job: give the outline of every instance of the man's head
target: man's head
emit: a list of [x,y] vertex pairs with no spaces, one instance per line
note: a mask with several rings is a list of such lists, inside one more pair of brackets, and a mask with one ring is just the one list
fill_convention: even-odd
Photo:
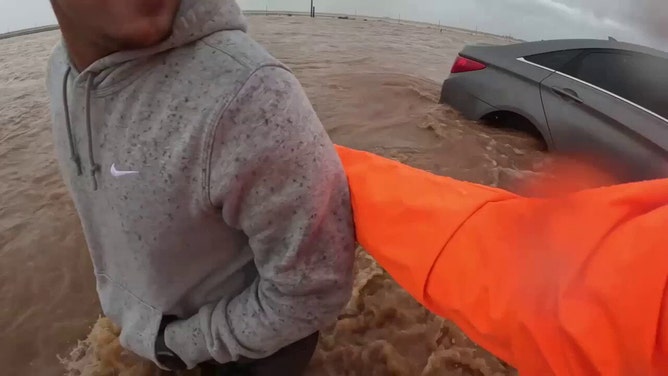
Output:
[[[80,51],[84,49],[95,50],[99,58],[111,53],[121,50],[141,48],[156,44],[168,37],[171,33],[172,25],[180,4],[182,0],[50,0],[69,49],[74,48],[80,54],[90,55],[90,51]],[[88,61],[86,65],[93,62],[90,57],[79,59]]]

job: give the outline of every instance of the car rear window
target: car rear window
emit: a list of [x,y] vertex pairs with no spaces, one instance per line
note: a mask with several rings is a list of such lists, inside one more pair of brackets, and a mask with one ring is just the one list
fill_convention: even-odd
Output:
[[583,50],[564,50],[560,51],[557,51],[526,56],[525,55],[524,59],[531,62],[553,70],[559,70],[576,57]]
[[564,73],[582,80],[626,99],[665,118],[668,118],[668,60],[649,55],[619,50],[588,51],[563,69]]

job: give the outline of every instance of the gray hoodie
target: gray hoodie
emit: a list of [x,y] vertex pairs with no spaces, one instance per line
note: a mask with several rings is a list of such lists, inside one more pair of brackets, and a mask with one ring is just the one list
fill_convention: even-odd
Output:
[[122,328],[120,342],[125,348],[157,363],[154,354],[155,339],[162,315],[175,315],[182,319],[166,328],[166,344],[191,367],[211,359],[224,363],[243,357],[263,358],[331,323],[349,298],[352,281],[354,233],[346,176],[331,142],[295,76],[246,34],[246,23],[234,0],[183,0],[171,38],[152,48],[111,54],[79,73],[70,63],[63,44],[56,47],[49,62],[48,75],[54,138],[60,169],[78,210],[94,266],[97,288],[103,312]]

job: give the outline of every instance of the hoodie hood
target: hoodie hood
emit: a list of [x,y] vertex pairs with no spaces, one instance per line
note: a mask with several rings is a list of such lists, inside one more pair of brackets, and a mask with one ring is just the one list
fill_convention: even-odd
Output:
[[174,21],[172,33],[169,38],[154,46],[142,49],[120,51],[107,56],[97,61],[81,73],[89,73],[98,74],[109,68],[129,61],[141,59],[191,43],[216,32],[227,30],[247,30],[247,22],[235,0],[182,0],[181,4]]

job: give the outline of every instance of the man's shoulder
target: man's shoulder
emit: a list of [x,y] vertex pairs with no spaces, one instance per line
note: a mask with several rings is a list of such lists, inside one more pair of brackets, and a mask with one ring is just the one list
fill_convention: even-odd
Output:
[[206,52],[204,53],[209,53],[214,62],[218,59],[232,61],[241,68],[251,73],[260,68],[266,66],[278,66],[289,70],[289,69],[246,33],[241,31],[224,31],[215,33],[204,38],[200,41]]

